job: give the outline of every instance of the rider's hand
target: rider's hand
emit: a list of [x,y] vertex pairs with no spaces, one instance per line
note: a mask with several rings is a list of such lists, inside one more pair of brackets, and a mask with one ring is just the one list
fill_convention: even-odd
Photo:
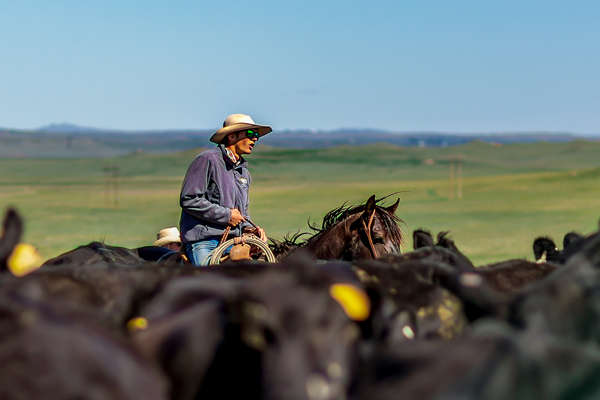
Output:
[[237,226],[240,222],[245,221],[245,219],[238,209],[234,208],[232,209],[231,210],[231,214],[229,222],[229,226],[230,225],[234,227]]
[[250,233],[260,238],[262,241],[267,242],[267,237],[266,233],[263,229],[259,227],[255,228],[251,226],[247,226],[245,227],[244,228],[244,233]]
[[262,241],[266,243],[267,241],[267,236],[265,230],[260,227],[257,227],[258,232],[257,236],[259,236],[259,237]]

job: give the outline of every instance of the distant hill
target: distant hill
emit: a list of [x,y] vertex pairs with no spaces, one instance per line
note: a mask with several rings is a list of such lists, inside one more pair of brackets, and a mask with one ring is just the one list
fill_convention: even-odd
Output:
[[98,128],[86,127],[64,122],[65,123],[53,123],[36,129],[36,131],[41,132],[68,133],[100,133],[104,130]]
[[[139,152],[162,153],[192,149],[211,145],[209,139],[214,130],[159,130],[137,131],[110,130],[80,126],[69,123],[55,123],[33,130],[0,129],[0,158],[28,157],[63,158],[110,157]],[[454,146],[475,141],[501,144],[543,142],[565,142],[581,139],[593,140],[571,133],[523,132],[467,134],[436,132],[393,132],[371,129],[345,128],[331,131],[320,131],[304,129],[275,131],[261,139],[261,143],[274,147],[301,148],[323,148],[344,145],[364,145],[376,143],[387,143],[398,146],[413,147],[441,147]]]

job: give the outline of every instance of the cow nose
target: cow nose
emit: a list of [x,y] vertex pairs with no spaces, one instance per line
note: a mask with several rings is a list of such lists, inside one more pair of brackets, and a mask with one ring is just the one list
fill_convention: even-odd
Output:
[[308,377],[306,384],[306,391],[308,396],[310,400],[325,400],[330,398],[331,394],[331,386],[329,382],[322,376],[317,374],[313,374]]

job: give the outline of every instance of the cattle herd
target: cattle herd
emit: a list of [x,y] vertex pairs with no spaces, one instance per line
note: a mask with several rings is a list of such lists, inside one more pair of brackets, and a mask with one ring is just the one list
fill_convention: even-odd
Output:
[[539,238],[532,244],[538,262],[516,259],[475,267],[445,231],[434,236],[424,229],[413,231],[414,250],[401,254],[378,243],[376,235],[361,235],[360,226],[370,227],[375,211],[371,211],[369,224],[354,224],[367,251],[362,259],[322,260],[302,246],[273,264],[253,261],[231,262],[208,268],[198,268],[172,261],[156,262],[145,260],[134,250],[94,242],[46,262],[40,269],[21,277],[12,275],[8,266],[23,229],[18,213],[9,209],[4,216],[0,253],[0,399],[308,399],[600,399],[600,232],[583,235],[569,233],[560,252],[549,238]]

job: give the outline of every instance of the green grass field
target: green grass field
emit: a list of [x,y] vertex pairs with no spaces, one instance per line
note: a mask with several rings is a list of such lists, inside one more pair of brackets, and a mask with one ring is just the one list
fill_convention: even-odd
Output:
[[[342,147],[312,150],[277,149],[259,146],[249,158],[253,181],[250,210],[253,220],[264,227],[269,235],[278,238],[289,232],[307,229],[307,218],[319,222],[326,212],[344,202],[355,203],[364,201],[373,193],[379,197],[397,191],[401,201],[397,214],[405,221],[403,229],[406,235],[405,251],[412,248],[411,231],[422,226],[434,232],[447,229],[460,247],[477,265],[514,257],[533,258],[531,246],[535,236],[550,235],[559,243],[566,231],[575,230],[585,233],[596,230],[600,213],[600,142],[575,141],[567,143],[537,143],[500,146],[476,142],[461,146],[441,148],[403,148],[384,144],[358,147]],[[15,205],[26,219],[25,240],[38,247],[43,257],[48,258],[95,239],[127,248],[150,244],[159,228],[178,224],[179,214],[178,198],[181,181],[187,167],[197,151],[162,155],[139,154],[107,159],[0,159],[0,207]],[[462,160],[462,199],[457,199],[455,178],[454,187],[449,179],[452,166],[458,158]],[[118,167],[118,176],[113,178],[106,168]]]

